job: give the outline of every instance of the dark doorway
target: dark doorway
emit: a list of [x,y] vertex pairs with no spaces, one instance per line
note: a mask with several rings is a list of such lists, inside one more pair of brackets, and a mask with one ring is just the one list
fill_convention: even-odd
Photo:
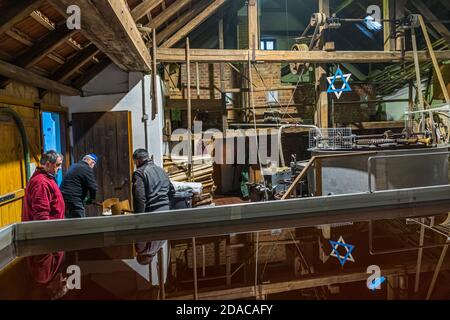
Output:
[[[72,115],[72,121],[74,141],[74,160],[79,161],[85,154],[94,153],[100,158],[95,169],[95,174],[99,188],[97,195],[97,201],[101,202],[109,198],[118,198],[121,200],[129,200],[131,204],[131,173],[132,167],[130,153],[131,155],[131,123],[130,112],[126,111],[116,112],[76,113]],[[101,215],[101,208],[98,206],[89,206],[86,211],[88,216],[97,215]]]

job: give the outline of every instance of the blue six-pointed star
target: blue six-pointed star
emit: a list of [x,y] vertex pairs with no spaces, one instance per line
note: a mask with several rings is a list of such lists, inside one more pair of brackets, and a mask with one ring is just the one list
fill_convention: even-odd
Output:
[[[327,82],[328,80],[329,86],[327,92],[328,93],[335,93],[336,97],[339,99],[342,93],[345,92],[352,91],[350,87],[348,82],[351,76],[351,74],[343,74],[339,66],[334,76],[330,77],[327,77]],[[337,79],[339,79],[343,81],[342,87],[337,89],[336,90],[335,83]]]
[[[336,241],[329,240],[330,243],[333,249],[329,256],[331,256],[338,258],[339,262],[343,266],[347,260],[348,261],[356,262],[351,254],[354,248],[354,246],[349,244],[346,244],[342,236],[341,235],[339,239],[336,243]],[[339,254],[338,247],[341,246],[345,248],[347,253],[343,256]]]

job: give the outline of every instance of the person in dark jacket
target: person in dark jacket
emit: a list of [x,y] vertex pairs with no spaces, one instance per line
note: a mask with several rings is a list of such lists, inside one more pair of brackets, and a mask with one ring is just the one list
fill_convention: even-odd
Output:
[[[154,164],[150,158],[146,149],[137,149],[133,154],[133,158],[136,168],[132,178],[133,205],[134,209],[134,213],[149,213],[161,211],[166,211],[170,210],[170,200],[175,192],[175,190],[168,176],[163,169]],[[153,258],[166,241],[153,241],[151,242],[140,242],[136,243],[137,259],[140,264],[150,264]]]
[[29,181],[26,188],[22,214],[22,221],[45,220],[64,219],[65,206],[62,194],[55,180],[57,174],[62,165],[63,156],[55,151],[51,150],[44,153],[40,160],[40,166],[38,167]]
[[61,189],[66,206],[66,218],[81,218],[86,216],[84,204],[91,204],[93,200],[95,200],[97,189],[97,184],[94,175],[93,169],[97,161],[97,156],[94,154],[85,155],[82,160],[71,166],[71,167],[64,177],[61,185]]

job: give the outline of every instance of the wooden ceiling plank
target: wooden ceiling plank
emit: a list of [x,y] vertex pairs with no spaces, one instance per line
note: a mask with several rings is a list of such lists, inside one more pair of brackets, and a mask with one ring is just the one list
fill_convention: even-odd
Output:
[[3,10],[0,16],[0,34],[2,34],[14,26],[14,25],[28,17],[28,16],[44,2],[43,0],[23,0],[19,1],[9,1],[15,4]]
[[34,44],[31,48],[21,55],[14,59],[14,64],[15,64],[21,67],[26,68],[34,64],[44,57],[46,56],[63,42],[64,42],[77,30],[68,30],[65,24],[60,24],[62,25],[57,26],[55,30],[51,32],[41,40]]
[[195,18],[190,21],[165,42],[161,46],[167,48],[171,47],[187,36],[187,35],[218,10],[227,0],[215,0],[210,4],[199,14]]

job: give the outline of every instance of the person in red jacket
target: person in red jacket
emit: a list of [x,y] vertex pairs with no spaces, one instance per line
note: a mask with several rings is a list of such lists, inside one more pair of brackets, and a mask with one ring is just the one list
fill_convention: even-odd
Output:
[[22,221],[64,219],[65,211],[65,206],[62,194],[55,180],[57,174],[62,165],[63,156],[55,151],[51,150],[44,153],[40,161],[40,165],[36,170],[28,183],[25,191],[25,195],[22,216]]

